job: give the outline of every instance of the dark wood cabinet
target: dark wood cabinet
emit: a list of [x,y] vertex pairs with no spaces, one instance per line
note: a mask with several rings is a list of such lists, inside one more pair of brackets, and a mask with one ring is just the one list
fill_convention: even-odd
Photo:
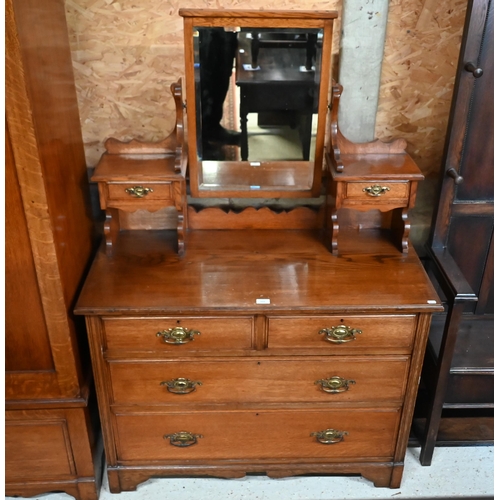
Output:
[[6,135],[5,139],[6,245],[5,389],[6,407],[5,447],[6,494],[27,496],[55,490],[64,491],[80,499],[96,499],[99,495],[101,451],[95,406],[92,412],[92,379],[83,323],[72,314],[72,308],[93,251],[94,233],[89,207],[89,193],[63,1],[44,2],[8,0],[6,4]]
[[429,403],[424,421],[415,420],[415,427],[422,440],[421,464],[430,465],[435,444],[462,444],[492,441],[493,377],[493,109],[493,0],[471,0],[469,3],[457,73],[443,164],[443,182],[429,249],[431,273],[439,284],[447,304],[447,313],[434,316],[424,367],[422,387],[428,397]]

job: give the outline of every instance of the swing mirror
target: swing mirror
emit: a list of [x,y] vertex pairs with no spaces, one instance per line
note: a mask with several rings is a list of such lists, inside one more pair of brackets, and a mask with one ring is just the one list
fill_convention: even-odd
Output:
[[197,10],[181,9],[179,13],[184,19],[190,186],[193,197],[306,197],[319,195],[328,100],[333,20],[338,16],[335,12]]

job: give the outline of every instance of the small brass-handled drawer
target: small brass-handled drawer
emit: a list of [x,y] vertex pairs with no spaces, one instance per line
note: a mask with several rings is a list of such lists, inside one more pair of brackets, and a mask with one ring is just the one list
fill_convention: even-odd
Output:
[[348,182],[346,188],[346,199],[351,200],[359,200],[379,203],[383,203],[387,200],[402,199],[408,198],[409,194],[409,182],[385,182],[381,184],[364,182]]
[[335,327],[321,329],[318,333],[321,335],[325,335],[325,340],[337,344],[349,342],[356,340],[356,335],[362,334],[362,330],[356,329],[349,326],[344,325],[340,325]]
[[132,203],[138,203],[142,200],[149,202],[155,200],[169,200],[173,199],[171,183],[149,183],[145,184],[117,183],[111,183],[107,184],[108,196],[109,200],[122,201]]
[[169,439],[171,445],[179,447],[188,447],[197,444],[198,438],[203,438],[203,436],[199,434],[195,434],[185,431],[181,431],[170,435],[164,435],[164,439]]
[[176,394],[188,394],[196,390],[196,385],[202,385],[202,382],[198,381],[192,381],[188,379],[184,378],[177,378],[167,381],[163,381],[159,384],[166,387],[168,392]]
[[349,384],[356,384],[355,380],[348,380],[338,376],[332,376],[332,377],[315,381],[315,384],[320,386],[321,390],[328,393],[339,393],[346,392],[349,388]]
[[[110,317],[103,319],[106,339],[105,345],[107,349],[111,349],[135,351],[147,351],[170,352],[171,354],[184,353],[189,350],[194,352],[211,351],[248,350],[252,348],[253,323],[253,317],[232,317],[220,318],[194,317],[118,318]],[[192,333],[193,341],[189,332],[203,332],[201,335]]]
[[185,344],[194,340],[194,335],[202,335],[199,331],[182,327],[175,327],[167,330],[163,330],[156,333],[156,336],[161,338],[162,341],[169,344],[173,344],[177,345],[181,344]]
[[291,351],[303,352],[308,349],[309,353],[348,354],[365,352],[372,354],[395,352],[402,353],[410,353],[416,328],[416,315],[400,315],[319,316],[305,317],[299,316],[291,317],[281,316],[269,317],[268,349],[284,349]]
[[334,444],[338,443],[344,440],[344,436],[350,434],[346,431],[342,431],[333,429],[328,429],[321,431],[317,432],[313,432],[309,435],[312,437],[316,437],[317,442],[323,444],[328,444],[326,445]]

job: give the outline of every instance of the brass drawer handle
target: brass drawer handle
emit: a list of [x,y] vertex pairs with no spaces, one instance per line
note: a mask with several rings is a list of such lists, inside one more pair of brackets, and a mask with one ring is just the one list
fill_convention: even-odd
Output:
[[322,444],[335,444],[343,441],[344,437],[349,434],[347,431],[341,431],[333,429],[327,429],[323,431],[315,432],[311,433],[311,437],[316,437],[317,441]]
[[377,185],[373,185],[373,186],[363,188],[363,190],[362,191],[373,197],[378,197],[390,190],[390,188],[389,187]]
[[362,330],[351,328],[348,326],[342,325],[336,326],[338,327],[324,328],[317,333],[321,334],[325,334],[325,340],[329,341],[333,343],[344,343],[352,341],[356,339],[356,335],[361,334]]
[[135,186],[130,188],[126,188],[125,191],[132,196],[139,198],[141,198],[145,197],[148,193],[153,192],[153,189],[147,187],[139,186]]
[[347,380],[341,377],[337,376],[332,376],[332,377],[315,381],[315,385],[320,385],[321,390],[328,393],[340,393],[348,391],[349,387],[349,384],[356,384],[355,380]]
[[184,378],[178,378],[167,381],[163,381],[159,384],[166,387],[169,392],[176,394],[188,394],[196,390],[196,385],[202,385],[202,382],[198,381],[192,381],[188,379]]
[[193,330],[189,330],[184,327],[175,327],[167,330],[162,330],[155,335],[158,337],[162,337],[163,342],[170,344],[176,344],[174,345],[185,344],[194,340],[194,335],[201,335],[200,331]]
[[164,435],[163,438],[166,439],[170,439],[170,444],[174,446],[181,447],[186,447],[191,446],[197,444],[197,439],[204,437],[201,435],[195,434],[185,431],[181,431],[170,435]]

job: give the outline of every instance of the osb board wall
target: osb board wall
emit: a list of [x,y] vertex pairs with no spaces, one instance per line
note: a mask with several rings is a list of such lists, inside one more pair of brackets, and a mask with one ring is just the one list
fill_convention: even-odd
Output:
[[[179,8],[207,8],[270,9],[269,0],[172,0],[65,0],[69,34],[88,166],[95,166],[103,150],[103,141],[110,136],[123,140],[134,138],[153,141],[162,139],[172,130],[174,121],[174,104],[169,88],[171,83],[184,75],[183,20],[178,14]],[[271,4],[273,9],[330,10],[340,10],[342,0],[277,0]],[[338,48],[338,35],[334,43]]]
[[382,68],[381,83],[375,136],[382,139],[404,137],[408,143],[408,150],[427,178],[419,187],[416,207],[412,214],[412,240],[417,243],[426,242],[433,211],[437,200],[441,170],[441,163],[463,29],[467,0],[390,0],[384,57]]
[[[177,15],[180,7],[213,8],[268,9],[270,5],[268,0],[167,0],[65,0],[68,25],[87,161],[89,166],[95,166],[103,149],[103,141],[111,136],[124,140],[135,138],[146,140],[158,140],[166,136],[173,127],[174,104],[169,91],[170,84],[184,74],[182,19]],[[401,136],[408,140],[408,149],[426,176],[426,181],[420,186],[416,209],[412,217],[412,239],[418,243],[426,238],[436,197],[439,173],[467,0],[390,0],[385,51],[382,72],[376,136],[383,139]],[[277,0],[271,4],[273,9],[331,9],[342,11],[342,0]],[[338,36],[334,42],[334,52],[338,51]],[[337,22],[337,35],[341,24]]]

